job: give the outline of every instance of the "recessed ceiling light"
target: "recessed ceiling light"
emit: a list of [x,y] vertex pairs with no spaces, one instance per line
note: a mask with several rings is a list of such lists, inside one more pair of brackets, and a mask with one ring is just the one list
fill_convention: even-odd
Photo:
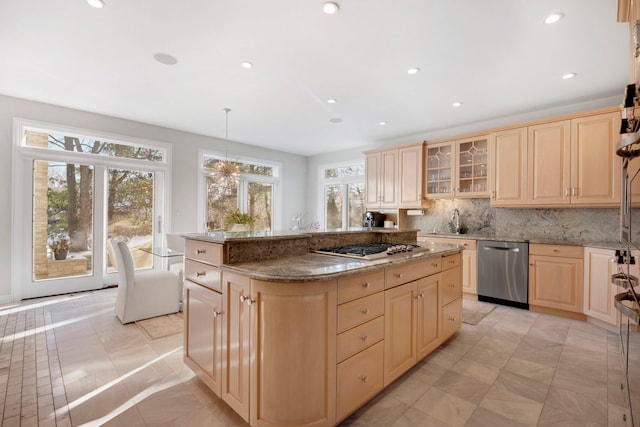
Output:
[[379,124],[380,126],[384,126],[388,124],[388,122],[384,121],[380,121]]
[[417,74],[420,70],[419,68],[415,67],[413,68],[408,69],[408,74],[412,75]]
[[574,78],[576,75],[576,73],[567,73],[562,76],[562,79],[566,80]]
[[457,101],[455,102],[453,102],[452,105],[454,107],[459,107],[463,105],[463,102]]
[[337,3],[333,2],[325,2],[323,5],[323,10],[325,14],[334,14],[338,12],[339,10],[339,6]]
[[242,62],[241,67],[245,69],[250,69],[254,66],[253,65],[251,62],[245,61],[246,62]]
[[329,121],[332,123],[340,123],[344,120],[340,118],[331,118]]
[[91,6],[95,8],[101,8],[105,6],[105,4],[103,0],[87,0],[87,3]]
[[157,53],[153,55],[153,58],[158,62],[165,65],[174,65],[178,62],[176,58],[171,55],[163,53]]
[[333,99],[329,99],[328,98],[327,103],[332,104],[336,103],[336,99],[335,99],[331,98]]
[[548,16],[544,19],[544,23],[547,24],[552,24],[557,22],[563,18],[564,17],[563,13],[555,13]]

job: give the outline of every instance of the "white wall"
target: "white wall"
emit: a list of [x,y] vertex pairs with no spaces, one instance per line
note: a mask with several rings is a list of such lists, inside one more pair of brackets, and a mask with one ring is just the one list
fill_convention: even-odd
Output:
[[[172,188],[171,193],[171,228],[175,231],[198,231],[196,206],[197,202],[198,166],[198,149],[202,148],[224,152],[225,144],[223,140],[122,119],[0,95],[0,183],[0,199],[2,203],[0,207],[0,270],[4,273],[0,285],[0,303],[9,302],[11,298],[11,217],[12,213],[11,198],[13,134],[13,118],[20,118],[109,133],[171,143],[173,148]],[[296,213],[306,211],[307,187],[306,183],[307,157],[271,150],[249,145],[230,142],[228,149],[230,157],[234,155],[271,160],[282,164],[281,217],[276,219],[275,228],[290,228],[290,218]]]

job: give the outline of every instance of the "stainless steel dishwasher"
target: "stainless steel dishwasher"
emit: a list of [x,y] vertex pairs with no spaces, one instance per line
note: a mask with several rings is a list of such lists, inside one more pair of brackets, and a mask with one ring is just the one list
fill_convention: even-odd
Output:
[[477,284],[478,300],[513,306],[520,308],[528,309],[528,242],[515,242],[478,240],[477,245],[477,259],[478,269]]

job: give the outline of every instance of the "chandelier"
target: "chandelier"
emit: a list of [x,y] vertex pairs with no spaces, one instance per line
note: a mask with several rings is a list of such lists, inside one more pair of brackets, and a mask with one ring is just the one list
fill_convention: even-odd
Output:
[[224,192],[228,192],[237,186],[238,182],[238,176],[240,172],[239,163],[228,160],[228,115],[231,110],[230,108],[224,108],[226,121],[225,126],[225,160],[218,160],[213,167],[213,178],[217,184],[223,187]]

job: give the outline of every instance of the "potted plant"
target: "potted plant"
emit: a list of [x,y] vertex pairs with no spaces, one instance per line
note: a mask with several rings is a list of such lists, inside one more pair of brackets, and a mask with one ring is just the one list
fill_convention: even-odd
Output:
[[227,212],[225,216],[225,230],[236,231],[246,231],[250,230],[256,219],[255,217],[249,214],[245,213],[241,213],[239,209],[238,209]]
[[70,240],[67,236],[61,235],[56,235],[50,239],[49,247],[53,253],[54,259],[58,260],[62,260],[66,259],[68,252],[71,248],[71,244]]

